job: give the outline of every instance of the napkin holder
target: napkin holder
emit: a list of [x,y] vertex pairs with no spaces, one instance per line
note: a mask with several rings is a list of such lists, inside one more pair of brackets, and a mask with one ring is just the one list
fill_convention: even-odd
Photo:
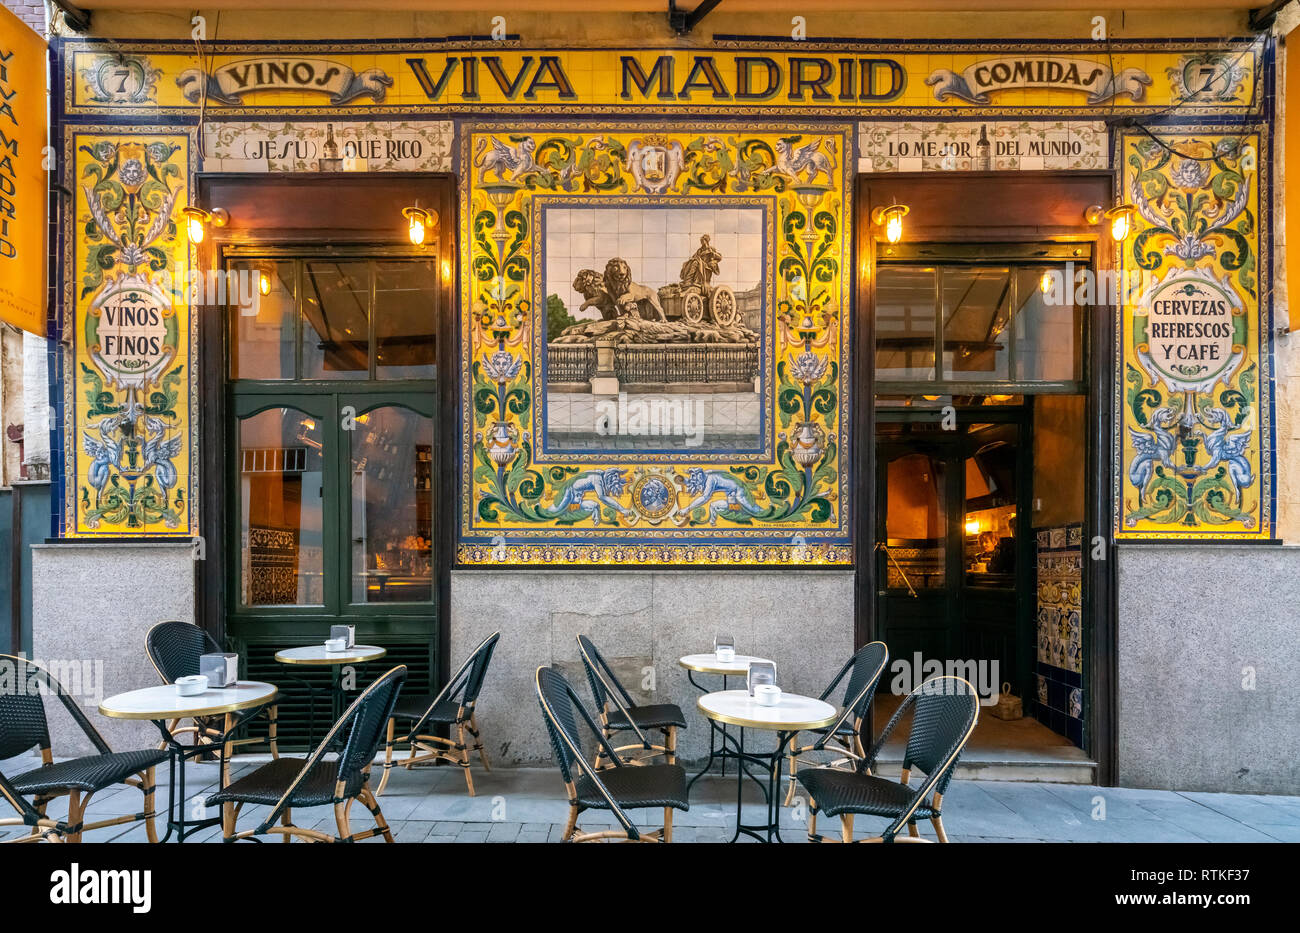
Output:
[[755,687],[761,684],[776,685],[775,663],[770,661],[751,661],[748,668],[747,679],[748,694],[752,698],[755,694]]
[[349,625],[331,625],[329,640],[344,639],[345,642],[344,649],[355,647],[355,625],[347,624]]
[[199,674],[207,677],[209,689],[223,689],[234,685],[238,678],[238,655],[230,652],[221,652],[201,655],[199,661]]

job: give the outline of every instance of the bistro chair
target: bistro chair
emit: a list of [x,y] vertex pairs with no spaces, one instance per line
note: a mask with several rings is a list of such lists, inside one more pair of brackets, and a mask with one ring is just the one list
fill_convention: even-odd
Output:
[[[201,655],[222,652],[221,648],[208,632],[195,624],[178,621],[163,621],[154,625],[146,634],[146,650],[152,664],[164,684],[171,684],[181,677],[198,675]],[[195,745],[222,745],[225,741],[222,717],[193,717],[190,725],[180,726],[183,718],[171,720],[166,725],[166,731],[174,737],[189,733],[193,734]],[[236,722],[236,729],[265,710],[268,726],[268,740],[272,757],[278,759],[277,730],[278,704],[273,703],[241,713]],[[245,745],[259,741],[253,737],[232,741],[230,745]]]
[[[143,819],[149,842],[158,842],[155,820],[155,767],[168,759],[168,751],[156,749],[114,753],[83,712],[77,702],[47,670],[23,658],[0,654],[0,668],[8,668],[0,679],[10,680],[10,689],[0,690],[0,760],[12,758],[38,746],[42,762],[40,767],[9,778],[0,772],[0,791],[20,816],[0,819],[0,826],[27,825],[31,832],[10,842],[29,842],[39,840],[80,842],[84,832]],[[96,749],[96,754],[54,763],[42,692],[54,693]],[[119,783],[138,788],[143,792],[143,811],[134,814],[118,816],[91,823],[83,822],[87,806],[95,793]],[[55,820],[45,814],[50,802],[67,795],[69,812],[64,820]]]
[[834,767],[865,757],[860,735],[864,717],[877,684],[888,662],[888,648],[883,642],[876,641],[863,646],[847,661],[824,691],[820,694],[819,699],[827,701],[840,682],[848,675],[840,716],[831,726],[811,731],[819,737],[813,743],[803,746],[797,745],[797,736],[792,739],[789,754],[789,785],[783,806],[791,806],[794,797],[799,757],[803,754],[824,751],[829,743],[834,742],[833,751],[842,751],[844,755],[829,764]]
[[[662,754],[667,764],[676,763],[676,729],[686,727],[686,720],[679,707],[672,703],[637,705],[614,674],[610,666],[587,636],[579,635],[577,640],[586,675],[598,710],[603,738],[612,740],[618,733],[630,731],[636,735],[637,742],[617,747],[612,750],[619,753],[639,749],[650,754],[637,758],[624,757],[626,763],[639,764],[647,758]],[[657,730],[663,735],[663,744],[653,744],[644,730]],[[606,748],[604,742],[597,752],[594,764],[599,770]]]
[[[673,809],[689,810],[685,769],[675,764],[644,764],[634,767],[624,762],[617,754],[570,684],[557,669],[539,666],[536,673],[537,694],[554,752],[564,780],[571,812],[561,841],[576,842],[619,840],[635,842],[671,842]],[[598,747],[611,761],[610,767],[600,770],[585,760],[580,740],[579,715],[596,739]],[[610,810],[621,828],[584,832],[578,828],[577,821],[582,811],[593,810]],[[639,831],[626,812],[627,808],[663,808],[664,822],[661,828],[648,832]]]
[[[942,799],[963,749],[973,731],[978,717],[979,698],[972,684],[956,676],[938,676],[925,681],[904,700],[865,759],[856,760],[852,771],[825,767],[801,770],[797,778],[810,794],[808,841],[826,841],[815,832],[818,811],[841,818],[841,842],[853,842],[854,815],[859,814],[891,818],[891,822],[879,836],[857,841],[878,842],[930,842],[920,837],[916,824],[918,819],[930,819],[939,842],[948,842],[941,818]],[[871,768],[898,723],[908,711],[914,714],[903,760],[901,781],[896,782],[871,774]],[[913,767],[925,774],[925,779],[915,791],[909,783]],[[905,824],[909,835],[898,836]]]
[[[223,841],[230,842],[272,833],[281,835],[286,843],[296,836],[316,842],[353,842],[382,834],[387,843],[395,841],[368,783],[371,765],[408,670],[403,664],[387,672],[357,696],[308,759],[280,758],[269,762],[207,797],[207,806],[221,806]],[[292,824],[293,809],[322,806],[333,804],[338,835]],[[244,804],[265,805],[271,808],[255,828],[239,832],[235,831],[239,814]],[[353,833],[348,812],[357,799],[372,813],[376,825],[370,829]],[[325,757],[338,739],[343,742],[337,757]]]
[[[476,751],[485,770],[491,771],[489,759],[483,747],[475,715],[475,706],[500,632],[495,632],[481,643],[436,696],[402,697],[388,719],[383,774],[375,794],[382,795],[395,765],[410,769],[419,764],[435,760],[444,760],[460,766],[466,778],[469,796],[476,796],[470,766],[470,750]],[[409,744],[409,756],[399,763],[392,760],[394,748],[397,743]],[[455,728],[456,738],[452,739],[432,734],[436,727]],[[472,748],[466,742],[466,732],[475,740]],[[399,736],[398,722],[403,722]]]

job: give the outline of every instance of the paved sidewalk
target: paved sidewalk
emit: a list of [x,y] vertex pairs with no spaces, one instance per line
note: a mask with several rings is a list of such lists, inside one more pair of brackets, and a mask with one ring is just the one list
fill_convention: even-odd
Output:
[[[952,841],[1065,842],[1300,842],[1300,797],[1174,792],[1075,785],[954,780],[945,799],[945,825]],[[542,842],[559,840],[568,811],[559,774],[555,769],[475,770],[476,797],[467,797],[460,769],[440,767],[411,771],[396,769],[380,803],[398,842]],[[736,782],[729,776],[704,778],[693,786],[691,811],[675,814],[674,842],[725,842],[734,832]],[[125,788],[95,796],[89,808],[90,819],[138,810],[140,792]],[[186,783],[192,815],[197,815],[198,797],[216,787],[216,764],[191,764]],[[141,824],[128,824],[88,833],[85,841],[146,842]],[[782,809],[782,837],[790,843],[806,840],[802,809]],[[329,807],[295,811],[297,823],[333,831],[333,816]],[[745,822],[761,822],[765,816],[757,786],[746,787]],[[661,811],[633,811],[638,826],[658,826]],[[614,823],[609,814],[589,813],[579,823],[586,828]],[[240,829],[253,826],[265,808],[246,808],[239,821]],[[857,819],[860,837],[885,826],[884,821]],[[198,833],[188,841],[220,841],[218,827]],[[354,807],[354,828],[369,825],[368,814]],[[828,820],[820,828],[831,833],[838,832],[838,820]],[[256,765],[241,760],[233,769],[237,774]],[[166,787],[159,788],[159,809],[166,806]],[[10,761],[4,769],[13,774],[20,762]],[[67,812],[51,805],[52,816]],[[10,827],[0,838],[19,833]]]

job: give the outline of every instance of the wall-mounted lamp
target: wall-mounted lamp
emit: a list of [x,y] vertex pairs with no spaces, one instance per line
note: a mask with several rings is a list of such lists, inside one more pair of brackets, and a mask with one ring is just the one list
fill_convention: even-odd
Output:
[[413,245],[419,246],[423,245],[429,232],[437,229],[438,223],[438,215],[434,212],[416,206],[404,208],[402,212],[408,223],[408,238]]
[[1122,203],[1107,211],[1105,216],[1109,219],[1111,226],[1111,236],[1116,242],[1121,242],[1127,238],[1131,228],[1131,219],[1136,210],[1133,204]]
[[871,217],[873,224],[884,227],[887,241],[891,243],[897,243],[901,240],[903,225],[903,218],[908,214],[910,209],[907,205],[893,204],[888,206],[881,206],[873,209]]
[[1084,214],[1085,221],[1091,225],[1098,225],[1104,220],[1109,220],[1111,227],[1111,236],[1117,243],[1126,239],[1131,228],[1131,219],[1136,210],[1133,205],[1126,203],[1121,203],[1108,210],[1104,210],[1100,205],[1092,205],[1086,208]]
[[188,237],[190,242],[197,245],[204,240],[207,226],[224,227],[229,223],[229,214],[224,209],[216,208],[210,211],[194,206],[188,206],[181,210],[186,219]]
[[270,276],[264,271],[259,271],[258,287],[260,295],[268,297],[272,289],[272,282]]

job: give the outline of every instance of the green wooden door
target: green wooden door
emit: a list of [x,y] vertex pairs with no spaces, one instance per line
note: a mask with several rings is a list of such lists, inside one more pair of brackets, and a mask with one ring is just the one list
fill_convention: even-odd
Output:
[[227,515],[227,641],[242,657],[246,676],[281,686],[280,735],[285,746],[304,745],[309,731],[320,735],[329,722],[331,672],[324,668],[281,665],[273,656],[281,648],[323,642],[333,624],[354,624],[358,642],[386,647],[388,657],[345,672],[344,689],[353,694],[395,663],[409,666],[407,690],[431,692],[437,667],[439,573],[433,559],[439,527],[435,465],[438,460],[437,392],[431,347],[420,349],[432,320],[438,276],[433,262],[356,258],[341,261],[281,258],[275,260],[276,284],[267,307],[232,319],[232,378],[228,392]]

